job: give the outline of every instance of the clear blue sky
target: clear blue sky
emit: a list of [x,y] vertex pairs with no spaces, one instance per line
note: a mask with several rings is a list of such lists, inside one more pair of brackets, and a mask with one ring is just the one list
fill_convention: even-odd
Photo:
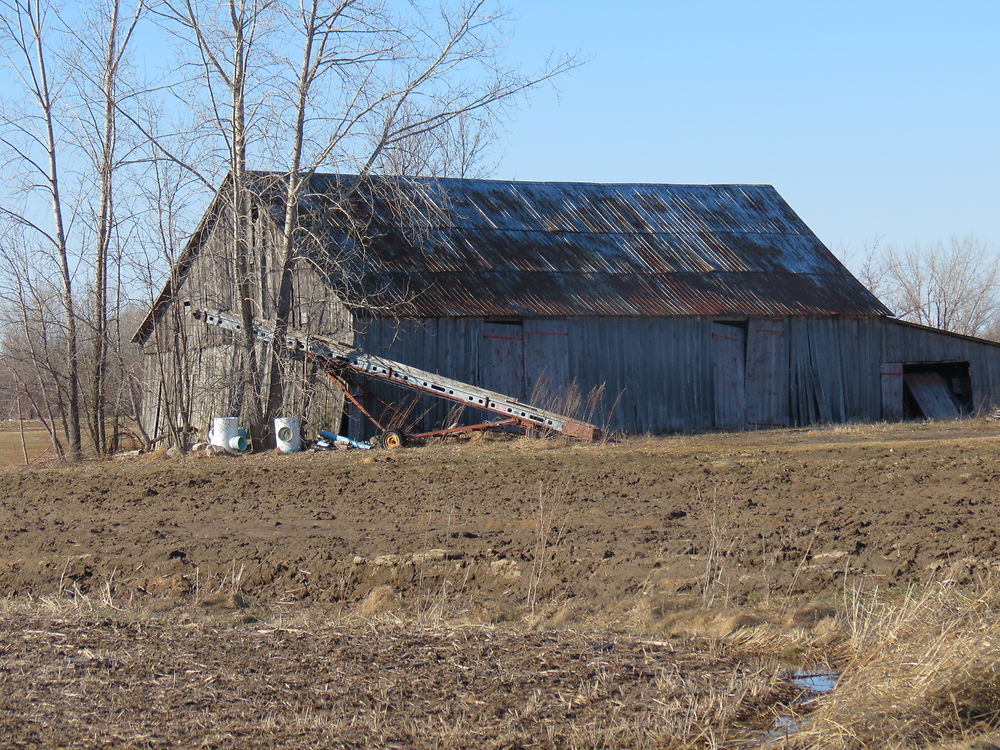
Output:
[[507,0],[515,21],[509,54],[529,67],[551,50],[577,51],[590,62],[559,80],[556,91],[541,88],[512,116],[502,140],[496,177],[505,179],[690,183],[771,183],[832,250],[854,254],[878,235],[886,243],[905,245],[972,233],[1000,249],[1000,0],[785,2],[734,0],[620,0]]

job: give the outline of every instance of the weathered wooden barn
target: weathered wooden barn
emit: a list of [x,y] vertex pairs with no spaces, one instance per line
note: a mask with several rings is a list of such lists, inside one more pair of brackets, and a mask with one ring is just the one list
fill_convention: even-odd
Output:
[[[570,393],[602,393],[592,417],[597,424],[631,433],[755,428],[969,414],[1000,402],[1000,345],[898,321],[830,252],[771,186],[538,183],[459,179],[375,178],[316,174],[301,202],[302,245],[295,273],[293,327],[346,340],[368,351],[551,407]],[[234,311],[231,224],[223,185],[135,337],[146,353],[146,430],[160,435],[167,421],[183,419],[196,429],[236,408],[228,373],[235,350],[225,332],[208,329],[183,312],[182,303]],[[272,315],[283,204],[279,176],[259,174],[254,184],[250,247],[256,309],[263,320]],[[315,427],[339,427],[361,437],[367,430],[355,414],[341,422],[343,397],[302,364],[301,377],[284,393],[284,411],[306,415]],[[446,418],[446,404],[415,408],[415,420],[428,424]]]

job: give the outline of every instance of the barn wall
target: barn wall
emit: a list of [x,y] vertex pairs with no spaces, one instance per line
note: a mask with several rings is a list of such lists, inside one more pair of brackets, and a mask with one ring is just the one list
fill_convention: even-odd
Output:
[[602,427],[634,433],[659,433],[690,429],[708,429],[713,423],[713,367],[710,344],[713,329],[711,320],[702,318],[579,318],[568,321],[569,343],[569,374],[584,395],[603,388],[604,398],[593,418]]
[[[361,348],[466,382],[500,389],[516,397],[556,411],[564,410],[608,428],[633,433],[666,433],[685,430],[759,428],[883,420],[881,371],[886,363],[968,361],[977,408],[1000,405],[1000,347],[881,319],[791,318],[717,321],[707,318],[592,318],[487,322],[480,318],[452,318],[399,322],[373,319],[364,323],[356,341]],[[428,430],[444,421],[448,407],[428,398],[411,412],[424,417],[412,426]],[[407,399],[406,393],[380,387],[375,391],[392,399]],[[509,367],[520,355],[522,378],[520,385]],[[714,338],[721,333],[736,343],[720,348]],[[601,393],[593,410],[586,408],[587,395]],[[367,437],[373,432],[358,425],[353,434]],[[728,361],[742,355],[742,372]],[[467,416],[467,422],[484,417],[481,413]]]
[[968,361],[976,409],[980,411],[994,408],[1000,405],[1000,345],[989,344],[884,320],[882,328],[883,362],[918,363],[932,361]]
[[[483,318],[442,318],[421,320],[358,319],[354,344],[366,351],[465,382],[476,384],[481,383],[480,360],[484,327]],[[395,418],[372,396],[362,398],[362,402],[371,413],[388,425],[414,432],[433,429],[450,417],[455,420],[450,404],[439,399],[416,397],[410,392],[385,384],[366,382],[365,386],[373,395],[390,403],[402,405],[406,416]],[[368,439],[376,430],[353,409],[349,409],[349,435],[356,439]],[[481,421],[482,413],[470,410],[459,420],[465,423]]]
[[[712,391],[705,385],[710,378],[711,360],[702,343],[711,330],[710,320],[685,318],[638,319],[634,318],[531,319],[520,322],[486,322],[480,318],[442,318],[417,321],[368,320],[360,323],[356,341],[360,348],[459,380],[491,388],[508,387],[502,392],[536,405],[591,420],[600,425],[632,432],[664,432],[712,427]],[[426,398],[411,413],[425,416],[409,428],[431,429],[449,417],[449,404]],[[375,393],[388,400],[408,399],[407,393],[386,385],[369,386]],[[352,437],[367,437],[373,433],[352,415]],[[481,421],[486,415],[469,409],[463,422]],[[513,371],[523,373],[519,384],[509,368],[520,357]],[[366,408],[380,409],[374,398],[364,401]]]

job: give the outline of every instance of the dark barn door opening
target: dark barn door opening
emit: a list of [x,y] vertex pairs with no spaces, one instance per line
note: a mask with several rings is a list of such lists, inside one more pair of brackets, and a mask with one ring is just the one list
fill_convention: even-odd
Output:
[[904,396],[904,417],[908,419],[945,419],[958,418],[972,413],[973,407],[972,389],[968,361],[956,362],[908,363],[903,365]]
[[887,421],[923,419],[953,419],[972,413],[974,401],[968,361],[883,364],[881,370],[882,402],[882,418]]

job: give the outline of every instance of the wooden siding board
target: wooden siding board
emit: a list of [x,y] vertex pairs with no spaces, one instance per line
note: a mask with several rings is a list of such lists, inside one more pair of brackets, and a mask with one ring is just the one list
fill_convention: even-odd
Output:
[[790,418],[793,425],[802,426],[818,422],[820,417],[817,404],[816,383],[810,350],[808,320],[792,318],[788,322],[790,353],[790,380],[791,384],[790,395]]
[[712,364],[711,353],[706,343],[710,339],[711,321],[700,318],[571,318],[566,321],[568,336],[569,369],[571,380],[584,397],[599,388],[603,395],[591,420],[605,428],[636,433],[662,433],[688,429],[707,429],[713,425]]
[[840,354],[840,332],[839,321],[820,319],[815,319],[810,338],[810,347],[814,375],[817,380],[818,388],[817,397],[821,421],[825,423],[843,422],[846,418],[846,411],[843,376]]
[[895,422],[903,420],[903,371],[901,363],[886,363],[881,365],[880,372],[881,407],[881,420],[889,422]]
[[810,424],[845,421],[846,415],[843,367],[839,331],[835,321],[819,319],[793,319],[788,321],[791,370],[790,380],[792,384],[790,395],[791,410],[790,423],[800,426]]
[[854,383],[854,390],[848,394],[848,420],[869,422],[881,419],[882,400],[881,396],[880,367],[884,361],[879,346],[879,333],[876,321],[867,319],[852,321],[851,334],[841,337],[841,342],[844,378],[845,383]]
[[637,432],[640,428],[633,415],[625,415],[620,412],[609,415],[606,403],[609,391],[616,393],[623,387],[625,363],[619,355],[620,349],[617,345],[608,353],[609,332],[613,327],[611,320],[596,318],[573,318],[566,321],[567,337],[568,368],[571,385],[584,397],[596,388],[604,388],[604,400],[594,418],[611,429],[620,429],[619,425],[626,423],[634,425]]
[[851,318],[838,322],[839,333],[836,359],[831,364],[839,369],[844,405],[844,420],[852,422],[865,420],[865,401],[863,394],[866,380],[862,374],[870,365],[861,335],[858,321]]
[[488,322],[483,325],[479,381],[482,387],[507,395],[519,400],[525,400],[524,387],[524,344],[523,327],[521,323],[500,323]]

